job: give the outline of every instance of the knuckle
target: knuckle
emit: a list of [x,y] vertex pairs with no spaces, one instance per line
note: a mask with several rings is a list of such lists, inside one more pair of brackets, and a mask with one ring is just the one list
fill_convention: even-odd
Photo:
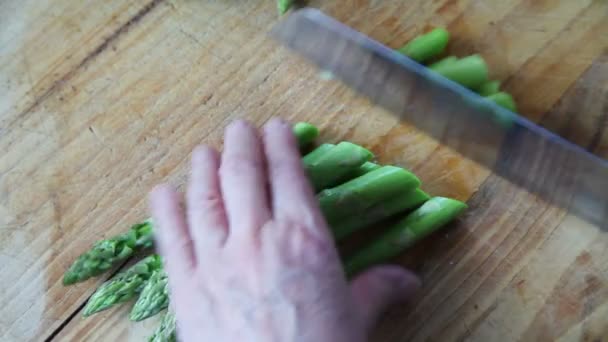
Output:
[[262,162],[257,160],[252,159],[246,156],[239,156],[237,155],[227,159],[223,162],[220,168],[220,174],[225,175],[241,177],[248,175],[254,174],[254,172],[263,168]]
[[221,197],[219,193],[205,193],[201,199],[199,204],[201,208],[208,212],[213,212],[215,213],[223,211],[223,202]]

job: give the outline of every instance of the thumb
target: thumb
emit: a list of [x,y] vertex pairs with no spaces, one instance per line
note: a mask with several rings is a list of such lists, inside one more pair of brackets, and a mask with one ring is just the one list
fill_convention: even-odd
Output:
[[356,306],[363,319],[368,329],[371,329],[378,319],[381,314],[392,304],[408,300],[420,287],[421,283],[418,277],[413,273],[401,267],[385,265],[386,266],[377,266],[357,276],[351,283],[351,292],[354,298]]

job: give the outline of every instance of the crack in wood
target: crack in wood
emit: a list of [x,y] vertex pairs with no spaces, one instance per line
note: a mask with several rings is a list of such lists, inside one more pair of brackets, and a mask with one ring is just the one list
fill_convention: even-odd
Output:
[[79,64],[72,68],[60,78],[54,82],[44,93],[33,100],[33,102],[17,115],[14,120],[6,125],[6,127],[11,127],[19,120],[26,116],[62,87],[82,69],[90,63],[103,52],[115,41],[141,20],[161,3],[165,2],[165,0],[152,0],[142,8],[133,16],[110,35],[98,46],[85,57]]
[[[98,56],[102,53],[115,41],[121,36],[129,31],[130,28],[142,20],[148,14],[160,4],[166,0],[152,0],[131,17],[127,22],[122,25],[108,37],[96,48],[90,53],[76,66],[69,71],[62,77],[53,83],[53,85],[39,97],[35,99],[33,103],[29,106],[16,117],[19,118],[29,113],[37,107],[54,93],[61,88],[82,69],[94,60]],[[60,325],[49,334],[43,341],[47,342],[53,341],[58,334],[82,311],[88,299],[87,298],[67,317],[62,321]],[[124,264],[117,268],[113,274],[108,279],[120,271],[129,260],[126,260]],[[9,126],[15,123],[13,121]]]

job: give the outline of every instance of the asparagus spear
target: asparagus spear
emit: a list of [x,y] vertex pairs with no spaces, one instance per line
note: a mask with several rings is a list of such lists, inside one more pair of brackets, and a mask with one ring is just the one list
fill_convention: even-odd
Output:
[[362,147],[349,142],[342,142],[330,149],[316,161],[312,163],[304,164],[314,189],[317,191],[339,184],[349,173],[358,168],[367,161],[373,159],[373,153]]
[[303,122],[298,122],[293,126],[293,130],[296,137],[298,141],[299,147],[303,147],[313,142],[315,138],[319,135],[319,131],[317,127],[309,123]]
[[167,274],[161,269],[153,272],[148,281],[147,281],[131,311],[130,318],[133,321],[140,321],[152,316],[168,307],[169,302],[168,281]]
[[410,172],[395,166],[383,166],[378,169],[333,188],[323,190],[317,196],[320,207],[327,221],[331,224],[335,224],[338,220],[350,215],[351,213],[361,211],[370,206],[392,197],[400,193],[411,191],[420,185],[420,182],[416,176]]
[[135,224],[126,232],[98,242],[94,244],[92,248],[78,257],[65,273],[63,279],[63,284],[68,285],[83,281],[89,278],[100,274],[115,266],[125,260],[136,252],[152,246],[153,242],[152,230],[153,226],[151,220],[147,220],[142,223]]
[[516,112],[517,110],[515,102],[510,94],[503,92],[499,92],[497,93],[496,93],[486,97],[486,98],[507,109],[513,112]]
[[338,241],[361,229],[397,214],[412,209],[421,205],[430,198],[425,192],[418,188],[415,190],[401,194],[383,201],[364,210],[341,220],[332,226],[332,230],[334,237]]
[[103,310],[107,309],[115,304],[125,302],[135,297],[142,289],[145,283],[150,277],[154,271],[161,269],[162,265],[160,256],[156,255],[152,255],[143,259],[126,270],[120,273],[100,286],[88,301],[83,311],[83,315],[86,317]]
[[385,261],[397,255],[431,233],[437,230],[463,212],[467,207],[465,203],[452,199],[440,197],[434,197],[390,228],[376,240],[358,251],[352,256],[347,259],[345,263],[345,271],[349,277],[372,265]]
[[441,63],[438,65],[428,67],[432,70],[451,80],[471,89],[476,89],[484,83],[488,81],[488,68],[482,57],[476,54],[448,63]]
[[[325,153],[336,145],[325,143],[320,145],[315,149],[303,157],[302,161],[305,167],[309,167],[313,164],[317,162]],[[357,168],[352,170],[347,176],[343,177],[343,181],[347,181],[365,174],[375,170],[382,166],[372,162],[364,162],[361,166]]]
[[293,0],[277,0],[277,6],[278,10],[281,15],[284,14],[294,5],[295,1]]
[[320,145],[316,148],[307,154],[302,158],[302,161],[305,167],[309,167],[311,166],[319,160],[325,153],[332,149],[335,145],[326,143]]
[[428,66],[428,68],[432,69],[441,68],[458,61],[458,58],[454,56],[448,56]]
[[449,40],[449,32],[442,28],[436,28],[431,31],[415,38],[398,50],[398,51],[420,63],[425,62],[437,56],[443,52],[447,45]]
[[501,82],[496,80],[492,80],[494,81],[489,81],[482,84],[477,91],[479,95],[484,96],[488,96],[493,95],[500,92],[500,86]]
[[148,341],[151,342],[177,342],[176,333],[176,321],[175,316],[171,311],[167,311],[163,317],[161,321],[160,325],[155,331]]
[[366,162],[363,164],[358,168],[354,170],[353,171],[349,176],[347,180],[350,180],[354,178],[359,177],[363,175],[378,169],[381,167],[379,164],[372,162]]

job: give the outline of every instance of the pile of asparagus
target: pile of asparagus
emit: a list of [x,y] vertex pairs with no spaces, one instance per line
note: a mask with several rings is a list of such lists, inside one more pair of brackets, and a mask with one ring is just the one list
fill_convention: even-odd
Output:
[[[419,188],[421,183],[413,173],[395,166],[377,164],[373,162],[374,154],[365,148],[349,142],[341,142],[337,144],[322,144],[303,156],[302,161],[318,199],[320,207],[338,243],[359,230],[402,214],[402,219],[395,221],[378,239],[373,241],[344,260],[345,274],[350,277],[372,265],[386,261],[451,221],[466,208],[465,204],[456,200],[440,197],[431,197]],[[130,320],[140,321],[157,314],[167,308],[169,303],[168,280],[159,254],[151,254],[118,274],[100,286],[88,301],[82,313],[86,317],[118,304],[136,299],[130,314]],[[68,285],[83,281],[120,265],[133,255],[153,247],[154,222],[149,219],[131,227],[127,232],[95,243],[90,250],[78,257],[64,275],[63,284]],[[175,319],[171,313],[166,313],[159,327],[149,341],[175,341]],[[315,126],[307,123],[299,123],[294,126],[294,132],[302,149],[312,144],[319,132]]]
[[482,57],[476,54],[462,58],[458,58],[454,56],[449,56],[429,64],[443,54],[448,44],[449,38],[449,32],[442,28],[435,28],[429,32],[413,39],[397,51],[409,57],[418,62],[427,64],[428,68],[449,79],[459,84],[476,92],[487,99],[501,106],[514,112],[517,111],[516,105],[511,95],[500,90],[500,81],[489,79],[488,67]]

